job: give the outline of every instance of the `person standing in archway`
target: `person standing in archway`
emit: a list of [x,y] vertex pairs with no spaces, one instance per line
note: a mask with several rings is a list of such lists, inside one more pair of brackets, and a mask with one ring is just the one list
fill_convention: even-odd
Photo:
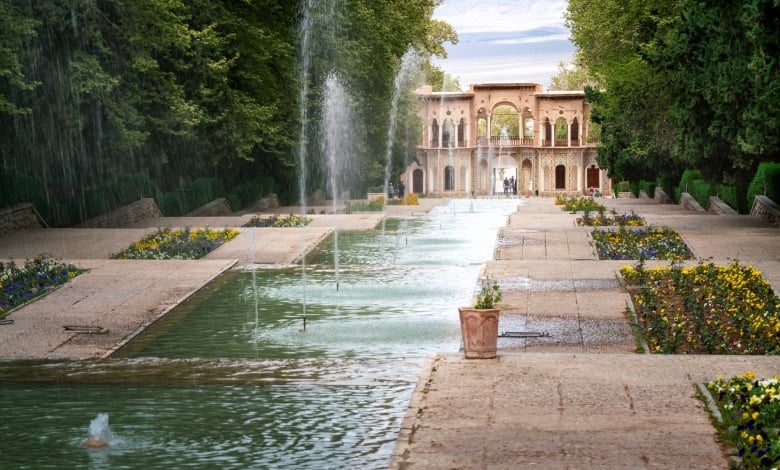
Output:
[[405,195],[405,185],[403,181],[404,180],[400,180],[398,188],[398,195],[399,199],[403,199]]

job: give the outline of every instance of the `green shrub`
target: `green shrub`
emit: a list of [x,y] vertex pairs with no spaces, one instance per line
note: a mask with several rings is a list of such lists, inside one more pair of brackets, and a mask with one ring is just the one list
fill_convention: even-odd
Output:
[[264,176],[236,187],[228,194],[227,198],[232,210],[236,211],[253,204],[263,197],[273,193],[278,193],[276,182],[270,177]]
[[123,206],[147,197],[155,198],[159,192],[156,186],[147,175],[140,173],[135,173],[131,174],[123,174],[119,176],[113,186],[118,206]]
[[656,184],[657,183],[649,181],[643,180],[639,182],[640,188],[640,189],[644,191],[650,199],[655,197],[655,192]]
[[751,208],[756,196],[761,195],[765,195],[776,203],[780,203],[780,162],[765,162],[760,164],[753,179],[750,184],[747,193],[746,207]]
[[680,192],[690,192],[692,189],[693,182],[700,179],[700,172],[697,170],[685,170],[681,178],[680,182],[678,186]]
[[621,181],[617,183],[615,190],[618,193],[623,192],[627,192],[631,191],[631,189],[630,182],[626,181]]
[[184,193],[181,191],[174,191],[170,192],[161,193],[158,197],[157,202],[158,207],[163,215],[167,217],[173,217],[180,216],[188,212],[188,207]]
[[24,174],[17,172],[6,172],[0,168],[0,207],[4,207],[21,203],[32,203],[42,214],[46,213],[48,205],[43,187],[38,181]]
[[222,182],[216,178],[201,177],[194,180],[191,186],[189,205],[192,210],[202,206],[220,197],[224,197],[225,191]]
[[721,184],[717,185],[716,194],[721,200],[740,213],[746,213],[747,211],[745,205],[745,198],[740,196],[736,187]]
[[640,187],[640,182],[636,181],[633,181],[629,183],[630,190],[634,197],[639,197]]
[[706,209],[709,204],[709,199],[710,195],[714,194],[713,185],[701,179],[691,181],[688,191],[701,206]]

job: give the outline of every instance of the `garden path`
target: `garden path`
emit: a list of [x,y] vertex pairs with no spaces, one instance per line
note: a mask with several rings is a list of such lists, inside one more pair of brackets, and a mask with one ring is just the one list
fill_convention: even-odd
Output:
[[[435,355],[429,358],[414,393],[389,468],[651,468],[726,469],[730,466],[701,402],[695,397],[694,384],[715,379],[718,375],[735,376],[751,370],[764,377],[780,374],[780,358],[774,356],[639,355],[624,312],[629,298],[618,286],[617,270],[631,261],[598,261],[587,237],[592,228],[575,226],[576,215],[564,212],[550,198],[527,198],[499,235],[494,260],[486,264],[485,273],[497,278],[505,293],[498,331],[532,331],[550,333],[550,337],[522,338],[499,338],[497,359],[472,361],[459,356]],[[652,225],[668,225],[678,232],[698,257],[726,263],[733,259],[758,267],[776,291],[780,291],[780,240],[777,229],[757,216],[725,216],[690,212],[682,207],[638,199],[599,199],[608,209],[614,207],[620,214],[634,210]]]

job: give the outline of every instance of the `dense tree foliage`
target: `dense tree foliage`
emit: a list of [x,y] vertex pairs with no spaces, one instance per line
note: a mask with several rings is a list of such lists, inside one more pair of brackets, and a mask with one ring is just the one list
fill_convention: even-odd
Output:
[[[226,189],[263,181],[265,190],[276,188],[284,201],[295,201],[297,194],[300,80],[308,80],[308,146],[313,168],[308,177],[312,188],[322,187],[323,173],[319,160],[317,127],[324,81],[330,73],[340,75],[354,100],[358,188],[382,179],[374,169],[383,160],[392,81],[404,53],[413,46],[425,54],[443,54],[442,41],[456,39],[451,27],[430,18],[438,0],[308,2],[313,10],[309,27],[313,38],[307,51],[301,51],[300,26],[305,6],[285,0],[32,0],[0,0],[0,181],[6,182],[0,204],[31,201],[53,207],[66,201],[82,208],[81,219],[89,216],[84,209],[90,192],[134,173],[147,176],[160,192],[181,191],[204,177],[217,179]],[[309,64],[306,77],[301,75],[303,57]],[[409,126],[399,126],[399,132],[408,133]]]
[[745,188],[760,161],[779,161],[780,133],[780,80],[778,72],[780,57],[780,4],[772,0],[750,0],[705,2],[690,0],[671,2],[656,0],[569,0],[567,22],[580,57],[590,75],[598,81],[600,88],[587,90],[593,104],[593,119],[603,125],[599,159],[614,178],[637,180],[641,178],[653,180],[658,176],[678,177],[684,168],[696,168],[711,181],[735,184],[741,191]]

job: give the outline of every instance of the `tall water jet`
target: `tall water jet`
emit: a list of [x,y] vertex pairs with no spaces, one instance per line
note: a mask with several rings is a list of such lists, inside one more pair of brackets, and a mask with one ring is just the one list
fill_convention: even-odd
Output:
[[[399,69],[394,78],[387,132],[385,168],[384,171],[384,194],[388,196],[392,163],[393,148],[397,126],[397,119],[399,103],[404,91],[408,89],[419,76],[419,72],[421,69],[421,58],[418,52],[414,49],[410,48],[402,57]],[[386,216],[386,207],[389,200],[384,205],[381,230],[381,239],[383,244],[385,232]],[[380,248],[384,251],[384,245]]]
[[334,244],[333,253],[336,287],[337,291],[339,286],[339,259],[338,230],[336,214],[339,197],[339,179],[347,168],[350,157],[353,153],[350,135],[352,128],[350,98],[337,78],[331,74],[326,81],[324,90],[322,131],[323,137],[323,152],[327,160],[327,164],[330,190],[332,198],[332,209],[334,224]]
[[386,147],[386,155],[384,179],[384,184],[385,194],[387,194],[392,164],[393,145],[395,140],[399,102],[403,92],[410,86],[410,81],[414,77],[413,73],[419,70],[421,58],[418,52],[413,49],[409,49],[403,56],[401,60],[400,67],[394,78],[388,127]]

